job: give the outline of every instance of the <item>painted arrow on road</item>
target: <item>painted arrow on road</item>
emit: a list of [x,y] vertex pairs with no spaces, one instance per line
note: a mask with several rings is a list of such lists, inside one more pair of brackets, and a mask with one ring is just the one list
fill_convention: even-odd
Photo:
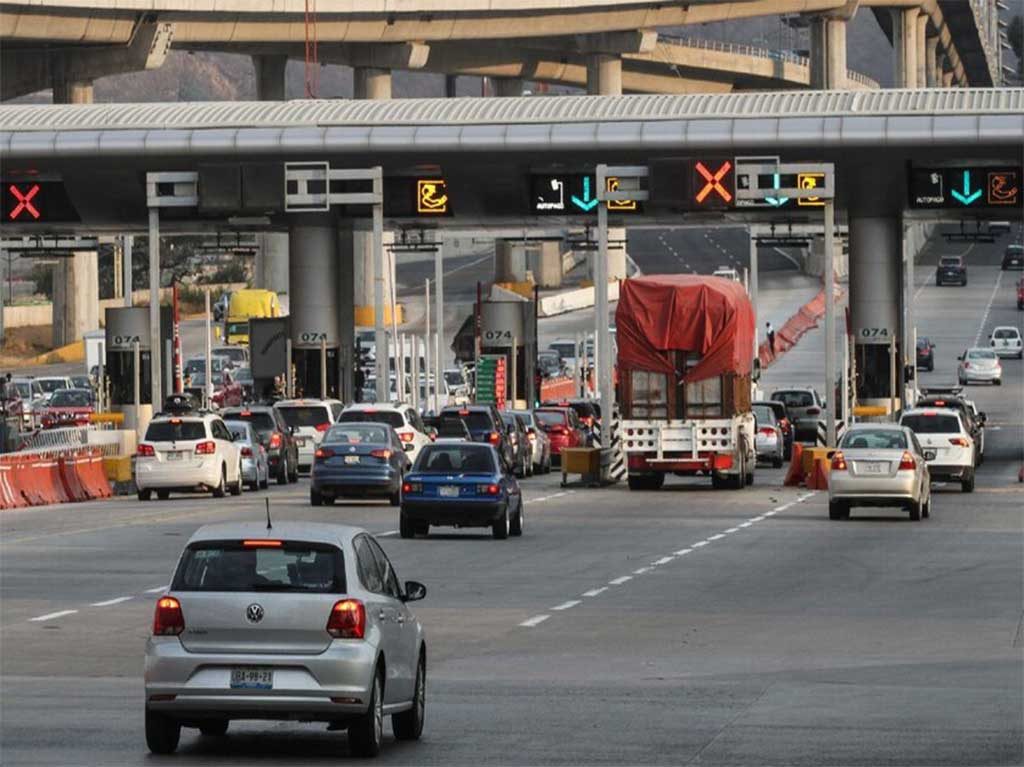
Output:
[[982,194],[982,190],[978,189],[971,193],[970,172],[967,170],[963,170],[963,191],[961,192],[955,188],[950,190],[950,194],[958,201],[966,206],[970,205],[978,199]]

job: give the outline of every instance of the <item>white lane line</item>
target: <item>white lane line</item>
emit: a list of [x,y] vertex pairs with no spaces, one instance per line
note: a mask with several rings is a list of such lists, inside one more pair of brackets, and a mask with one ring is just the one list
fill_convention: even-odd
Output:
[[540,615],[534,616],[518,624],[523,627],[534,627],[538,625],[548,619],[551,616],[546,614],[542,614]]
[[724,531],[724,533],[729,534],[739,531],[739,527],[733,527]]
[[709,540],[703,540],[692,544],[692,548],[697,548],[702,547],[708,545]]
[[741,523],[738,527],[741,528],[746,528],[752,526],[753,523],[749,521]]
[[673,552],[675,556],[682,556],[692,551],[692,548],[684,548]]
[[707,537],[707,541],[715,541],[725,537],[725,535],[720,533],[712,536]]
[[74,609],[70,609],[68,610],[58,611],[29,619],[30,622],[38,622],[45,621],[77,613],[79,611]]
[[998,275],[991,295],[985,309],[975,337],[972,346],[977,346],[983,333],[988,320],[992,305],[998,293],[1004,272],[1000,271]]
[[761,521],[765,518],[762,514],[758,516],[750,518],[749,522],[757,522]]
[[765,512],[763,516],[766,517],[774,516],[777,513],[775,509],[771,511]]
[[160,586],[144,590],[144,593],[150,594],[155,593],[162,592],[169,589],[169,584]]
[[665,556],[653,562],[652,565],[657,566],[663,565],[670,562],[675,558],[672,556]]
[[388,531],[374,534],[375,537],[389,537],[394,536],[399,534],[399,530],[392,530]]
[[109,606],[129,601],[134,598],[131,596],[123,596],[95,603],[91,603],[91,607],[102,607]]
[[609,581],[609,585],[621,585],[627,582],[634,577],[630,575],[625,575],[627,576],[622,576]]
[[577,605],[581,604],[581,600],[569,600],[565,602],[549,609],[553,611],[563,611],[571,608]]
[[641,575],[653,569],[649,567],[642,567],[633,571],[633,575]]
[[581,596],[586,597],[595,597],[607,590],[607,587],[599,587],[588,591],[583,593]]

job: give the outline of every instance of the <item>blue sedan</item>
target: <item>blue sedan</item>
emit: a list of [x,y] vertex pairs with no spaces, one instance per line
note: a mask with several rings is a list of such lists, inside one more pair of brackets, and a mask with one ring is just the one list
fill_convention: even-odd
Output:
[[497,450],[489,444],[454,442],[434,443],[423,448],[412,470],[403,483],[400,516],[400,533],[402,538],[411,538],[418,534],[427,534],[431,525],[462,527],[491,527],[494,538],[501,539],[523,535],[524,511],[521,492],[516,479],[502,470]]
[[344,423],[331,426],[315,453],[311,477],[310,500],[313,506],[330,505],[337,497],[387,497],[393,506],[399,506],[404,475],[410,464],[405,447],[391,426],[378,423]]

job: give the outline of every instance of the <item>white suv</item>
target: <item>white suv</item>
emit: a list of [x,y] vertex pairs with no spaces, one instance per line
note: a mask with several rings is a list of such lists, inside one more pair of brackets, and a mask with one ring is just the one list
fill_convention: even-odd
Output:
[[900,418],[900,424],[909,428],[915,433],[924,451],[932,481],[937,479],[959,481],[963,492],[973,492],[975,483],[974,443],[958,412],[952,409],[923,407],[906,410]]
[[277,401],[274,405],[294,434],[298,450],[299,472],[311,472],[315,453],[330,426],[337,421],[343,409],[343,403],[334,399],[294,399]]
[[1014,357],[1021,360],[1024,355],[1024,344],[1019,329],[1013,326],[1000,326],[995,328],[990,336],[990,344],[992,349],[998,357]]
[[426,433],[421,417],[411,406],[401,403],[371,404],[353,405],[346,408],[339,418],[339,422],[371,422],[388,424],[396,431],[410,460],[414,463],[421,449],[432,441]]
[[153,490],[162,501],[173,492],[212,492],[214,497],[223,497],[229,489],[232,495],[240,495],[243,487],[240,449],[222,419],[214,414],[172,416],[162,415],[155,417],[148,426],[144,440],[139,443],[136,456],[135,478],[140,502],[149,500]]

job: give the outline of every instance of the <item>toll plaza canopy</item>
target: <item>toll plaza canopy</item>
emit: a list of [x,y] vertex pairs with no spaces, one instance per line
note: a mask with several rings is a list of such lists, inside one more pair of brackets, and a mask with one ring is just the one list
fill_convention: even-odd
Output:
[[675,374],[676,368],[670,352],[683,351],[701,354],[701,361],[685,375],[687,381],[697,381],[729,373],[748,375],[751,371],[755,318],[747,292],[739,282],[723,278],[697,275],[649,275],[625,280],[622,285],[616,315],[619,368],[624,370],[635,369]]

